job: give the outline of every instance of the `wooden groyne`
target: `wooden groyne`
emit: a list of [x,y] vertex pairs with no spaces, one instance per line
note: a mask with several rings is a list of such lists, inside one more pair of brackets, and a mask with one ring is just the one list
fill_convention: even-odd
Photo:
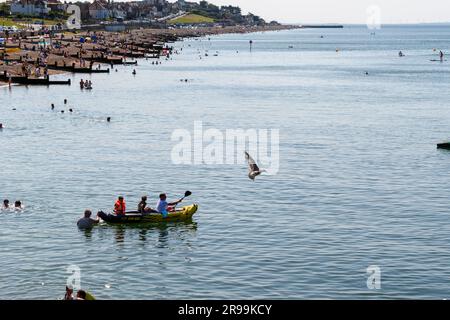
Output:
[[26,85],[71,85],[71,81],[70,79],[66,80],[50,80],[49,76],[42,78],[34,78],[23,76],[8,75],[5,70],[5,72],[0,74],[0,81]]
[[48,69],[66,71],[66,72],[79,73],[86,73],[90,74],[97,73],[110,73],[110,69],[109,68],[105,69],[93,69],[92,66],[88,67],[77,67],[75,63],[73,63],[69,66],[64,65],[60,66],[56,61],[53,65],[49,64],[47,66]]

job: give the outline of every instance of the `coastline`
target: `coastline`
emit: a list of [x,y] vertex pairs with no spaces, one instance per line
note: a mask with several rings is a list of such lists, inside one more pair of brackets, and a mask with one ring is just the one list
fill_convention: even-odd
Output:
[[218,27],[208,27],[192,29],[153,29],[151,28],[142,30],[152,31],[156,35],[170,35],[182,37],[196,37],[212,35],[229,34],[241,34],[261,32],[276,31],[288,30],[297,29],[301,29],[301,26],[291,25],[269,25],[267,26],[256,26],[250,27],[242,26]]
[[[33,66],[45,69],[48,76],[59,74],[80,73],[91,73],[110,72],[100,65],[129,64],[126,58],[131,58],[133,62],[138,58],[145,58],[148,54],[155,58],[172,54],[173,47],[169,47],[169,43],[189,38],[195,38],[227,34],[243,34],[263,32],[273,32],[285,30],[298,29],[302,27],[291,25],[268,25],[266,26],[241,26],[174,29],[167,28],[161,29],[132,29],[118,32],[108,31],[90,31],[64,32],[53,35],[53,39],[59,46],[47,46],[42,47],[41,42],[45,37],[33,35],[10,41],[5,48],[16,48],[20,50],[7,53],[0,61],[1,82],[0,87],[8,87],[8,76],[12,77],[12,83],[27,84],[52,84],[48,77],[44,78],[40,77],[36,78],[30,77],[31,73],[24,72],[25,67]],[[44,66],[39,53],[43,48],[47,56]],[[99,41],[80,42],[81,39],[91,39],[94,35]],[[57,80],[56,85],[61,83]],[[47,40],[50,35],[46,35]]]

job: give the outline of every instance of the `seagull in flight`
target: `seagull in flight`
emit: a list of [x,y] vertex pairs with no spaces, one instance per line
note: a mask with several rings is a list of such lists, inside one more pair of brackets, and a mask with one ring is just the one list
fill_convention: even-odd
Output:
[[250,156],[248,152],[245,152],[245,157],[248,163],[249,168],[249,172],[248,177],[252,180],[254,181],[257,176],[259,176],[262,172],[266,172],[266,170],[262,169],[259,168],[254,159]]

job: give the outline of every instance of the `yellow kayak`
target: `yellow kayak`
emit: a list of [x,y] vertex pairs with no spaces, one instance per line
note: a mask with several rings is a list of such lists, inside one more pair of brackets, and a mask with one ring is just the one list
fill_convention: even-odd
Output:
[[198,210],[198,204],[194,204],[192,205],[183,207],[173,212],[168,213],[168,217],[163,217],[163,215],[159,213],[142,214],[137,212],[128,212],[124,215],[108,214],[100,211],[98,215],[102,220],[108,223],[117,224],[144,223],[153,222],[168,222],[183,221],[191,219]]

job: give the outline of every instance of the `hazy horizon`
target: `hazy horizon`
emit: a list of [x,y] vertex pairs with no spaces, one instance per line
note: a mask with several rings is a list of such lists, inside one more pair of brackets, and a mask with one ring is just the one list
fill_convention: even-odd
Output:
[[[442,0],[430,0],[426,2],[422,0],[397,0],[393,3],[387,0],[345,0],[338,2],[331,0],[280,0],[276,1],[262,0],[210,0],[209,2],[218,5],[228,5],[241,6],[243,13],[251,12],[262,17],[267,20],[276,20],[282,23],[302,23],[306,24],[317,23],[362,24],[366,24],[369,15],[367,12],[368,8],[375,5],[381,9],[380,13],[381,23],[386,24],[425,23],[441,23],[450,22],[450,2]],[[172,3],[176,0],[168,0]]]

